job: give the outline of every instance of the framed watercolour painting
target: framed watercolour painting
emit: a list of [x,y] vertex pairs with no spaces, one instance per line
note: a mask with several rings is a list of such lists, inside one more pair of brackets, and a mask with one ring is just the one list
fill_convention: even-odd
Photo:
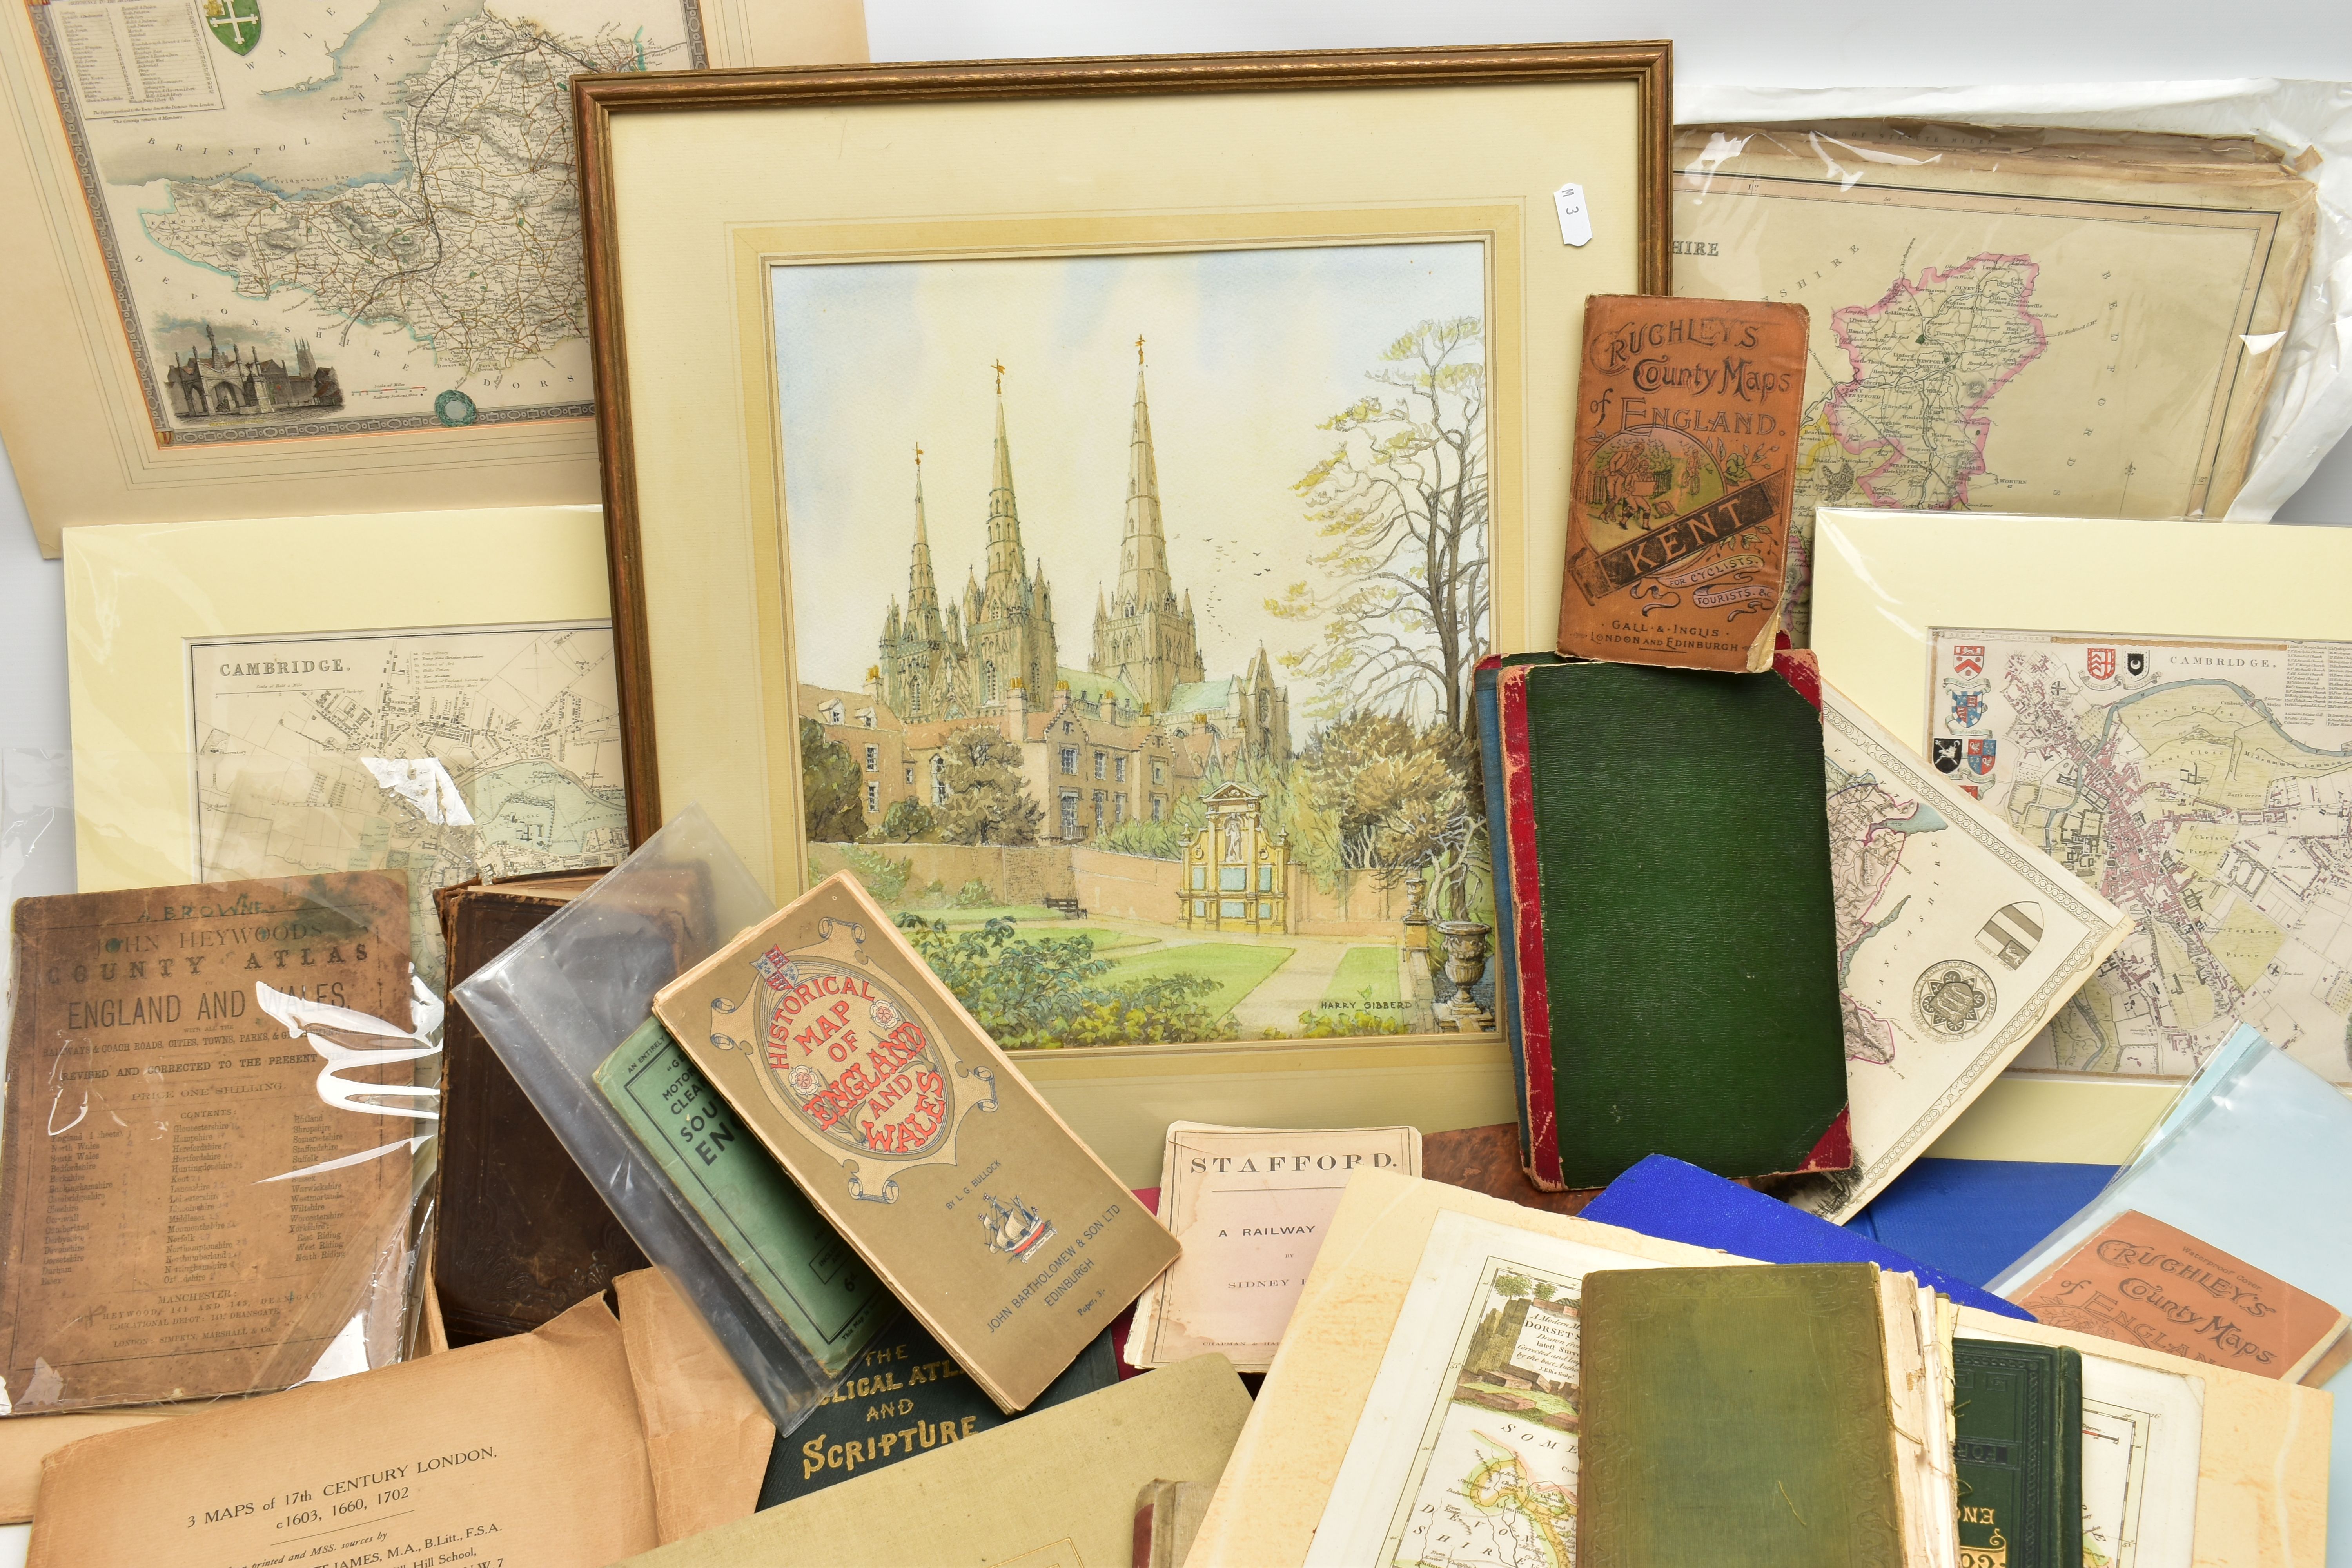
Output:
[[1664,289],[1667,47],[1661,44],[1052,62],[581,79],[578,89],[632,833],[698,799],[779,898],[850,869],[1007,1048],[1110,1047],[1129,1065],[1281,1043],[1328,1072],[1328,1047],[1493,1047],[1485,955],[1495,920],[1469,700],[1471,668],[1486,653],[1549,645],[1557,606],[1573,353],[1587,294]]
[[2352,1087],[2352,617],[2342,587],[2352,576],[2352,529],[2196,521],[2127,521],[1822,510],[1815,646],[1826,677],[2025,839],[2078,875],[2138,924],[2014,1062],[2011,1076],[2099,1085],[2189,1077],[2242,1023],[2336,1084]]

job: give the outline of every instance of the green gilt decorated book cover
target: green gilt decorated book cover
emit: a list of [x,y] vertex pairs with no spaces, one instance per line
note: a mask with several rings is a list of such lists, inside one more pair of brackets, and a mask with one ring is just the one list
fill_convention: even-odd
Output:
[[1954,1341],[1958,1533],[1963,1568],[2075,1568],[2084,1563],[2080,1459],[2083,1426],[2081,1352],[2070,1348],[1962,1339]]
[[1877,1270],[1865,1263],[1755,1268],[1642,1268],[1591,1272],[1583,1279],[1578,1568],[1903,1568],[1905,1534]]

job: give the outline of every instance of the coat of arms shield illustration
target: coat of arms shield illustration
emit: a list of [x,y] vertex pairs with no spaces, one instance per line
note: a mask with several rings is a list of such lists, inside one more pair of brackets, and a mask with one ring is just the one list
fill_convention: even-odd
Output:
[[262,26],[259,0],[205,0],[204,14],[207,26],[219,42],[237,56],[249,55],[258,43]]

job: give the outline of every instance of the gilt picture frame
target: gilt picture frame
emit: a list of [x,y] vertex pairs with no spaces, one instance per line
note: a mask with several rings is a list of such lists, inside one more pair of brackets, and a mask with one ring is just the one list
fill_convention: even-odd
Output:
[[[977,1013],[1045,1089],[1070,1074],[1201,1084],[1281,1062],[1311,1085],[1344,1058],[1421,1084],[1457,1065],[1454,1126],[1507,1116],[1508,1062],[1492,1028],[1469,667],[1486,653],[1549,646],[1557,610],[1574,353],[1588,294],[1664,290],[1670,47],[1647,42],[581,78],[575,83],[630,827],[638,841],[697,800],[781,900],[835,870],[853,869],[934,963],[978,988],[1042,966],[1065,976],[1050,997],[1025,982]],[[1589,241],[1558,210],[1579,193],[1592,218]]]

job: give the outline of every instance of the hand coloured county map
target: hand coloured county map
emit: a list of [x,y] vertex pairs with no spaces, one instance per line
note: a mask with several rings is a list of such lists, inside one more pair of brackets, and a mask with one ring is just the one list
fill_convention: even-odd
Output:
[[1349,1443],[1305,1562],[1312,1568],[1571,1568],[1575,1561],[1580,1393],[1579,1304],[1585,1275],[1596,1269],[1654,1267],[1649,1259],[1447,1213],[1438,1215],[1365,1409]]
[[31,7],[156,430],[177,445],[584,416],[590,411],[585,290],[569,89],[572,75],[704,64],[696,0],[562,0],[520,11],[506,0],[57,0]]
[[2249,1024],[2332,1082],[2352,1083],[2352,644],[2161,638],[1937,628],[1930,745],[1936,765],[1976,795],[2014,830],[2101,892],[2139,924],[2016,1061],[2017,1068],[2179,1077],[2191,1073],[2238,1023]]
[[194,641],[189,644],[197,875],[200,879],[366,868],[404,869],[409,877],[416,965],[426,984],[440,990],[443,961],[432,890],[478,875],[494,878],[614,863],[627,853],[612,632],[605,623]]
[[2242,482],[2278,338],[2307,268],[2312,187],[2276,163],[2189,137],[2079,143],[2060,157],[2027,140],[2011,146],[1939,146],[1868,132],[1688,128],[1678,136],[1675,204],[1675,291],[1687,296],[1795,302],[1808,308],[1812,329],[1788,569],[1791,637],[1809,643],[1813,509],[1832,505],[2115,517],[2221,515]]

